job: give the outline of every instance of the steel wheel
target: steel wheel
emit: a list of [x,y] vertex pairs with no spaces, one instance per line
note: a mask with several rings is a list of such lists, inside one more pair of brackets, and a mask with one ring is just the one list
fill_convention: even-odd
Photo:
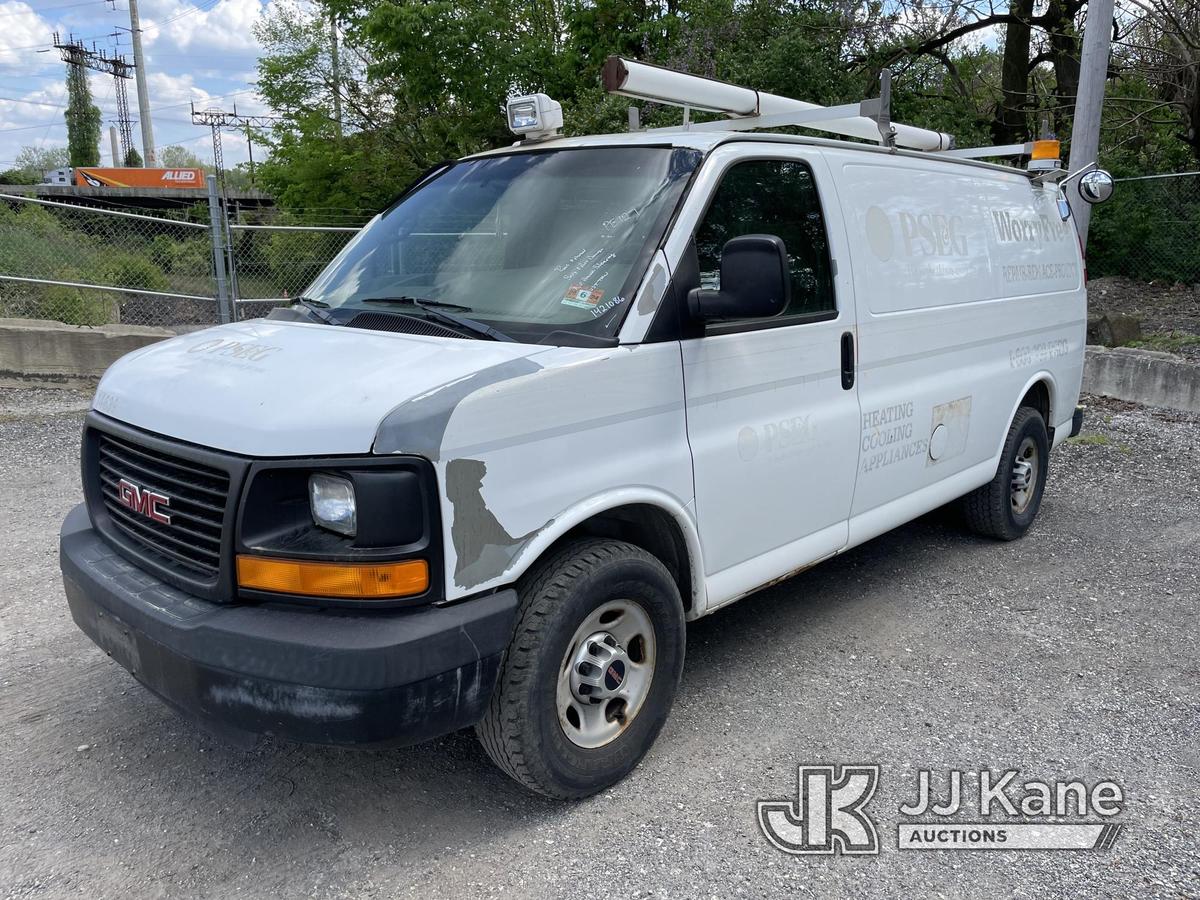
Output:
[[1014,513],[1023,514],[1028,507],[1038,483],[1039,473],[1039,455],[1037,445],[1032,436],[1026,436],[1019,446],[1014,461],[1011,482],[1011,501]]
[[618,599],[598,607],[577,628],[561,663],[556,695],[559,722],[564,734],[574,744],[587,750],[602,747],[620,736],[639,713],[649,693],[654,674],[657,648],[653,624],[643,607],[633,600]]

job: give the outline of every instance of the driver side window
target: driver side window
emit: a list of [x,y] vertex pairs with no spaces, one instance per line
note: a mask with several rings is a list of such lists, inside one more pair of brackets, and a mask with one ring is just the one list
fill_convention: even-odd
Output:
[[804,162],[792,160],[752,160],[733,165],[726,173],[695,236],[702,288],[720,288],[720,258],[725,242],[745,234],[773,234],[782,239],[786,247],[792,283],[792,298],[784,316],[811,315],[836,311],[828,240],[818,195],[810,167]]

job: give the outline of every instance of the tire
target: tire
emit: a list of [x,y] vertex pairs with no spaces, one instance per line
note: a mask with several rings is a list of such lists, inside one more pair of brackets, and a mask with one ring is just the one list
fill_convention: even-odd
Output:
[[[516,627],[485,716],[475,730],[486,753],[504,772],[531,790],[555,799],[577,799],[596,793],[619,781],[636,766],[655,740],[669,712],[681,674],[685,649],[684,611],[678,588],[663,563],[637,546],[622,541],[589,539],[567,545],[537,566],[519,585],[520,602]],[[587,672],[597,693],[625,689],[630,699],[581,697],[569,685],[576,672]],[[607,634],[623,634],[626,644],[589,641],[588,635]],[[624,659],[619,671],[607,661]],[[604,658],[599,668],[587,660]],[[592,683],[576,689],[592,693]],[[585,661],[573,665],[586,652]]]
[[[997,472],[993,480],[964,497],[962,504],[968,526],[977,534],[1007,541],[1022,537],[1032,525],[1039,510],[1048,471],[1049,440],[1045,423],[1040,412],[1029,407],[1020,407],[1008,432]],[[1024,476],[1025,489],[1017,489],[1023,471],[1018,468],[1021,462],[1034,468]]]

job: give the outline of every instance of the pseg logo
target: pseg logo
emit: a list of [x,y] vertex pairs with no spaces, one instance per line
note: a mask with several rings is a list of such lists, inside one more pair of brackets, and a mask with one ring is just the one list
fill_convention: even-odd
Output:
[[[1123,827],[1110,820],[1124,811],[1125,793],[1115,781],[1103,780],[1091,785],[1079,780],[1017,782],[1014,769],[999,774],[985,768],[975,772],[949,771],[944,802],[937,803],[930,770],[918,772],[915,801],[900,805],[896,839],[898,850],[1107,850],[1113,846]],[[880,768],[876,765],[799,765],[796,799],[765,800],[757,803],[758,824],[765,838],[782,852],[797,855],[821,854],[874,855],[879,852],[878,824],[866,808],[879,786]],[[967,796],[963,780],[978,782],[977,802]]]

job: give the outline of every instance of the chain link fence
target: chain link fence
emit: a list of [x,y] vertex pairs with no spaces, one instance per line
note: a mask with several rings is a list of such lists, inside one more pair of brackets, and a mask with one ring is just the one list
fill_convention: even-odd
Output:
[[263,225],[234,224],[230,226],[231,255],[234,262],[232,292],[237,299],[238,318],[248,318],[264,315],[273,307],[298,296],[360,229],[350,226]]
[[1191,285],[1200,284],[1200,172],[1185,173],[1117,179],[1112,199],[1094,209],[1088,236],[1088,268],[1090,277],[1122,276],[1143,282],[1167,282]]
[[216,320],[216,300],[212,290],[214,259],[209,227],[194,221],[191,210],[166,217],[99,209],[46,200],[0,195],[0,316],[51,319],[74,325],[97,325],[115,322],[148,325],[208,324]]
[[[80,326],[113,323],[190,328],[262,315],[298,296],[352,238],[369,215],[369,211],[239,212],[232,223],[209,211],[211,193],[194,204],[161,215],[108,209],[0,193],[0,316],[55,320]],[[1089,237],[1088,264],[1091,277],[1122,276],[1142,282],[1200,283],[1200,172],[1119,179],[1111,201],[1094,209]],[[314,224],[317,218],[338,224]]]
[[211,215],[208,197],[201,196],[198,203],[162,214],[116,210],[0,193],[0,317],[47,319],[87,326],[117,323],[180,328],[211,325],[218,322],[259,316],[299,295],[360,228],[367,215],[363,211],[329,212],[339,225],[264,224],[266,217],[281,217],[277,211],[258,212],[254,224]]

